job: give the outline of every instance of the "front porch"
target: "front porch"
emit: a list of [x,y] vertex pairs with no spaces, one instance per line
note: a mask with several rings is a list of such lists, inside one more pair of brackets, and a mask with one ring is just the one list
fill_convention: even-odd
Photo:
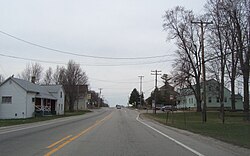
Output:
[[48,115],[56,115],[56,100],[50,99],[39,98],[35,98],[35,113],[36,117],[37,115],[41,116]]

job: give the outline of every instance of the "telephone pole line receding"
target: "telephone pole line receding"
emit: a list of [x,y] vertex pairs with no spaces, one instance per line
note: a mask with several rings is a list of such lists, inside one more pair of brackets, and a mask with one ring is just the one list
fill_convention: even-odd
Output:
[[202,69],[203,85],[203,104],[202,115],[202,119],[203,123],[207,121],[206,108],[207,107],[206,104],[206,79],[205,64],[205,60],[204,45],[204,24],[208,25],[209,24],[213,24],[213,22],[205,22],[201,20],[202,21],[196,22],[191,21],[192,24],[199,24],[201,28],[201,40],[202,56]]
[[145,76],[138,76],[140,79],[140,104],[142,107],[142,78]]
[[157,101],[156,103],[157,99],[156,100],[157,96],[156,98],[157,84],[157,76],[160,75],[161,75],[161,71],[155,70],[153,71],[151,71],[151,75],[155,75],[155,86],[154,97],[154,101],[152,101],[152,109],[154,106],[154,112],[156,115],[156,105]]

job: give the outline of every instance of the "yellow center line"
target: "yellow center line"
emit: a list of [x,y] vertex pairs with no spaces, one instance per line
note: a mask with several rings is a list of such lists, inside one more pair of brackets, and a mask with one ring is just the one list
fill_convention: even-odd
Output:
[[[50,151],[46,154],[43,156],[49,156],[56,152],[62,148],[69,143],[80,137],[82,135],[93,129],[98,125],[102,123],[103,121],[108,119],[111,118],[112,114],[113,113],[111,113],[101,120],[98,120],[95,122],[96,123],[86,129],[75,136],[66,141],[57,147]],[[63,141],[60,140],[51,145],[49,146],[51,146],[57,143],[58,145],[59,141],[61,142]],[[63,138],[64,140],[68,138],[67,137],[69,138],[68,136],[64,138]]]
[[70,136],[67,136],[56,142],[47,147],[47,148],[51,148],[55,146],[65,140],[71,137],[73,135],[68,135]]

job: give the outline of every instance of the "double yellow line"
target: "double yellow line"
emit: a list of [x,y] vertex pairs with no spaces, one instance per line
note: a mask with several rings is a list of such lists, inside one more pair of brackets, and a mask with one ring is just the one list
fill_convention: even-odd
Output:
[[[51,156],[51,155],[59,150],[69,143],[80,137],[82,135],[93,129],[98,125],[102,123],[103,121],[108,119],[111,118],[112,114],[113,113],[111,113],[101,120],[98,120],[94,123],[96,124],[94,124],[78,134],[76,136],[72,137],[72,135],[69,135],[52,144],[47,147],[49,149],[53,148],[53,147],[57,146],[56,148],[53,149],[44,155],[45,156]],[[58,146],[56,145],[60,145]],[[60,144],[61,143],[63,144]]]

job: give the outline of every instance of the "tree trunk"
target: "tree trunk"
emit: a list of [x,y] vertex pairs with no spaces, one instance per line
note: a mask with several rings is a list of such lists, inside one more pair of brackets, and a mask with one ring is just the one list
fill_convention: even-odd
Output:
[[235,103],[235,80],[234,76],[231,80],[231,107],[232,111],[235,111],[236,110]]
[[249,121],[250,120],[249,111],[249,73],[244,73],[246,74],[243,74],[244,90],[244,106],[245,120]]
[[69,111],[72,112],[74,111],[74,101],[72,97],[69,97]]
[[201,112],[202,111],[201,104],[201,93],[200,88],[201,90],[200,85],[201,84],[197,84],[201,82],[198,81],[196,85],[196,94],[197,108],[197,112]]

